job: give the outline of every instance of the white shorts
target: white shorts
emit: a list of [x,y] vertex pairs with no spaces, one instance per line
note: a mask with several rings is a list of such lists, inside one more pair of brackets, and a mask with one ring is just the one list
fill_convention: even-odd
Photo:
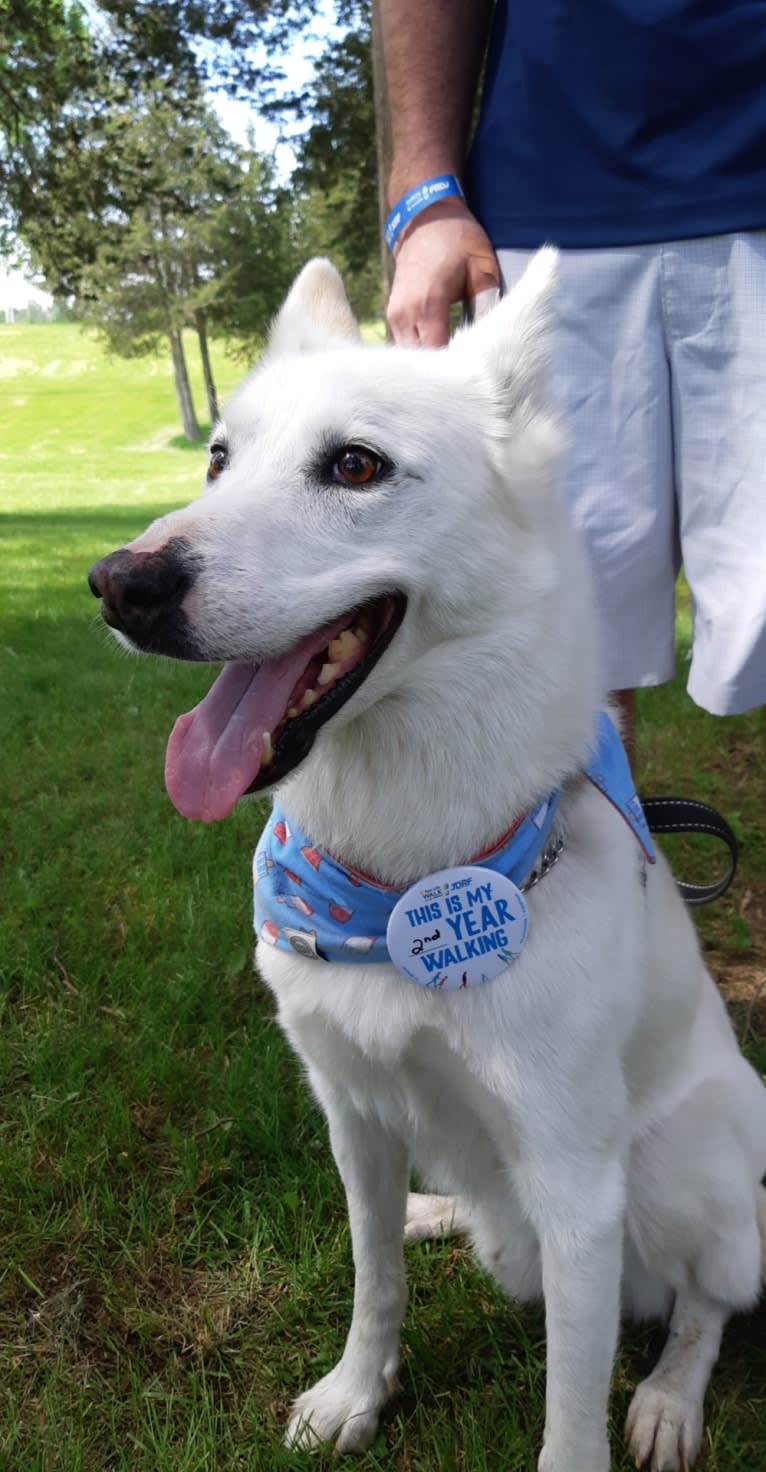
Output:
[[[569,439],[564,486],[591,555],[602,619],[607,688],[616,689],[655,685],[674,674],[674,590],[681,564],[692,594],[693,646],[687,689],[698,705],[716,714],[738,713],[766,702],[766,230],[657,245],[561,252],[554,379]],[[519,278],[533,252],[501,249],[498,255],[506,287]]]

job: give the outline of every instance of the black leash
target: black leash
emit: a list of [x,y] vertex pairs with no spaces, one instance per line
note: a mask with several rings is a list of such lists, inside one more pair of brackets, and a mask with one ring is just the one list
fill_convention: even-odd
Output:
[[680,893],[688,905],[701,905],[721,897],[731,884],[736,872],[738,852],[737,840],[730,826],[723,817],[707,804],[689,799],[674,797],[647,797],[640,800],[650,830],[654,833],[704,834],[721,840],[727,845],[731,860],[729,869],[721,879],[709,884],[697,884],[682,880],[676,881]]

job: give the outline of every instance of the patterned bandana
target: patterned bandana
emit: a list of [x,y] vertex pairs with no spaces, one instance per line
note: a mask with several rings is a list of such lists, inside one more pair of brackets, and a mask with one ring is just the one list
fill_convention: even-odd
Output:
[[[385,939],[391,911],[405,890],[388,886],[343,865],[327,851],[318,848],[285,816],[276,801],[254,854],[255,926],[257,938],[282,950],[325,961],[392,963]],[[584,774],[606,796],[629,825],[649,862],[656,862],[652,842],[621,741],[609,717],[604,711],[599,714],[597,746]],[[469,862],[500,874],[520,885],[544,850],[552,830],[560,799],[559,790],[550,793],[491,849]]]

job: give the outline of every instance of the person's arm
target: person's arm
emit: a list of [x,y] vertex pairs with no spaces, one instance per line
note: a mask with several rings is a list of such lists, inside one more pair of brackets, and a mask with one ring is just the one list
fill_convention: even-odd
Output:
[[[378,0],[385,86],[392,143],[392,158],[387,187],[389,207],[423,180],[442,173],[462,174],[467,139],[492,10],[491,0]],[[499,275],[494,252],[486,235],[461,199],[450,198],[429,208],[411,222],[395,247],[395,274],[387,311],[395,341],[411,345],[439,347],[448,341],[450,306],[498,285]]]

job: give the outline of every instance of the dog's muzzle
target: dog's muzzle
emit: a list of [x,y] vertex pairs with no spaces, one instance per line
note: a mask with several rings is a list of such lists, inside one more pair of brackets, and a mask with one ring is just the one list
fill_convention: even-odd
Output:
[[126,636],[141,650],[189,659],[199,659],[201,655],[191,634],[182,605],[199,572],[199,559],[182,538],[173,538],[159,551],[143,552],[122,548],[96,563],[90,572],[88,581],[93,594],[102,600],[102,616],[108,625]]

